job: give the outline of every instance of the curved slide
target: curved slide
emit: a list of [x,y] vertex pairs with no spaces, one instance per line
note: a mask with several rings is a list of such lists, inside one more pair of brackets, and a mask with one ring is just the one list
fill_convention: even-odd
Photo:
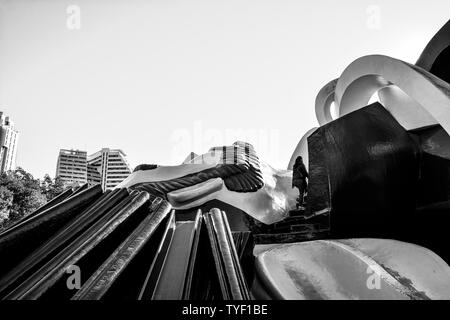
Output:
[[259,254],[256,259],[257,283],[252,289],[255,297],[296,300],[320,300],[325,299],[354,300],[358,299],[367,300],[411,300],[450,299],[450,267],[438,256],[429,250],[419,246],[393,240],[367,239],[352,239],[350,240],[322,240],[293,244],[275,245]]

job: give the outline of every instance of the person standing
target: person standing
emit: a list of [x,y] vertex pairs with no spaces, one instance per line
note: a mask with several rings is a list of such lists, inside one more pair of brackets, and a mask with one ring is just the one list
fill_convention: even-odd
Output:
[[308,173],[304,164],[301,156],[298,156],[293,167],[293,173],[292,188],[296,187],[299,191],[299,196],[297,202],[297,209],[301,206],[303,206],[304,196],[305,193],[307,189],[307,183]]

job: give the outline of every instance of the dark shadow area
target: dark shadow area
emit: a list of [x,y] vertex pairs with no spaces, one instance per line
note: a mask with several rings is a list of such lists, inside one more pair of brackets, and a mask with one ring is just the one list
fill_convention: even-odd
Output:
[[450,46],[448,46],[441,52],[433,64],[430,70],[430,72],[448,83],[450,83]]
[[382,105],[376,103],[340,118],[318,129],[308,140],[310,156],[310,185],[307,210],[330,209],[330,238],[336,239],[351,238],[377,238],[394,239],[417,244],[426,247],[442,257],[449,264],[450,252],[446,238],[446,229],[450,222],[450,137],[439,125],[409,132],[402,128]]

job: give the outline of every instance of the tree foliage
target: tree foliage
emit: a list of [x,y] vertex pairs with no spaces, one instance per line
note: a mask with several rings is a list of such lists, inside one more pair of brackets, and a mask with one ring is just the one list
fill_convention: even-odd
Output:
[[11,206],[12,206],[13,197],[13,193],[10,190],[3,186],[0,186],[0,223],[8,219]]
[[47,174],[42,181],[36,179],[29,173],[20,167],[12,171],[6,172],[0,175],[0,229],[4,228],[21,219],[49,201],[65,190],[66,186],[59,178],[55,179],[51,179]]
[[63,180],[59,177],[57,177],[53,179],[47,174],[46,174],[40,186],[42,194],[45,196],[47,201],[50,201],[71,186],[63,182]]

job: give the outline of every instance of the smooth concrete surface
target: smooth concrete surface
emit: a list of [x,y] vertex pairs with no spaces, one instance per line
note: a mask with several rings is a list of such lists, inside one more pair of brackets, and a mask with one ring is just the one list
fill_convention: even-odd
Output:
[[321,126],[329,122],[333,121],[333,117],[331,111],[331,106],[334,101],[334,98],[336,85],[339,79],[334,79],[325,85],[319,92],[316,97],[315,104],[315,109],[316,117],[318,121],[320,126]]
[[370,55],[358,59],[348,66],[339,79],[336,86],[335,97],[336,108],[340,117],[354,111],[367,106],[371,96],[381,89],[392,85],[397,87],[416,103],[407,105],[402,108],[388,107],[388,109],[395,119],[411,130],[440,123],[449,134],[450,132],[450,89],[449,84],[420,68],[390,57],[379,55]]
[[419,246],[394,240],[372,239],[353,239],[349,240],[322,240],[291,244],[284,244],[269,246],[256,250],[256,268],[259,278],[265,287],[272,295],[285,299],[315,300],[326,299],[352,300],[357,299],[369,300],[376,299],[401,300],[422,299],[450,299],[450,267],[438,256],[429,250]]

